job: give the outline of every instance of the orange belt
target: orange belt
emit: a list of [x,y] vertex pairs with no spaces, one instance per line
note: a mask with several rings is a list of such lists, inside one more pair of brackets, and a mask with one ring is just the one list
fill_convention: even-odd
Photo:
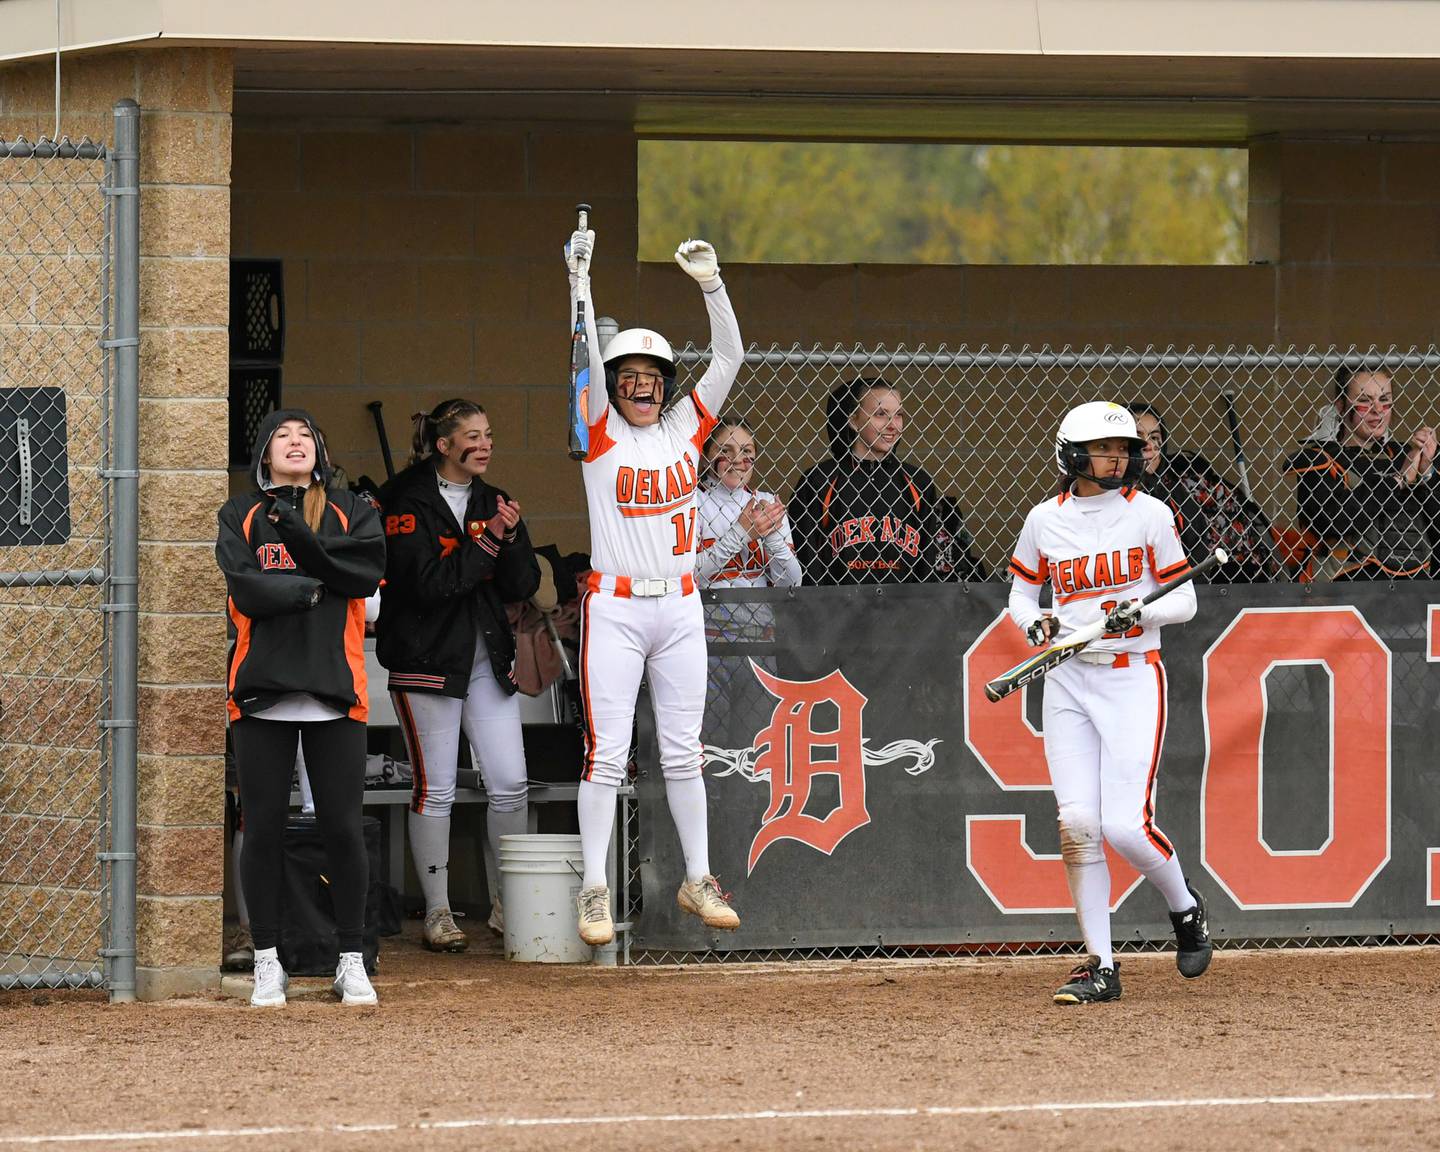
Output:
[[1112,654],[1104,651],[1082,653],[1076,658],[1087,664],[1115,669],[1123,669],[1139,663],[1152,665],[1161,663],[1161,651],[1157,647],[1142,654],[1125,652],[1115,653],[1113,661],[1106,661],[1095,657],[1103,657]]
[[626,576],[612,576],[591,570],[586,579],[586,587],[592,592],[607,592],[621,598],[642,597],[661,597],[674,594],[688,595],[696,591],[692,572],[677,577],[643,579]]

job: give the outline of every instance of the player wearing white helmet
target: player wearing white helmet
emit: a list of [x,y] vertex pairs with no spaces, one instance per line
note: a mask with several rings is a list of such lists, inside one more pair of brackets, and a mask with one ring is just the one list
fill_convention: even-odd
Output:
[[[650,685],[668,801],[680,841],[687,872],[676,897],[680,907],[713,928],[734,929],[739,923],[709,869],[706,789],[701,774],[701,730],[706,694],[706,652],[701,600],[695,581],[697,490],[704,444],[743,361],[741,338],[712,246],[689,239],[678,248],[674,259],[701,287],[712,328],[712,361],[693,392],[674,404],[676,365],[670,345],[659,333],[639,327],[618,332],[603,348],[608,403],[588,384],[579,409],[588,414],[588,449],[582,463],[592,540],[592,572],[581,602],[581,681],[586,713],[585,762],[577,800],[584,870],[578,902],[579,934],[589,945],[607,944],[615,934],[605,871],[619,786],[625,778],[638,690],[643,675]],[[576,230],[565,250],[570,273],[573,331],[578,299],[588,299],[588,269],[595,233]],[[585,308],[588,347],[600,349],[592,308]]]
[[[1167,686],[1158,644],[1160,627],[1192,619],[1198,604],[1190,583],[1142,608],[1138,599],[1189,568],[1169,507],[1134,487],[1143,472],[1143,445],[1130,412],[1116,403],[1094,402],[1075,407],[1061,423],[1054,450],[1062,475],[1059,493],[1029,512],[1011,562],[1010,615],[1035,647],[1046,645],[1104,616],[1107,632],[1072,660],[1052,670],[1046,679],[1043,701],[1044,748],[1058,807],[1062,857],[1088,955],[1053,997],[1060,1004],[1117,1000],[1122,992],[1110,934],[1110,875],[1103,848],[1106,841],[1157,887],[1167,902],[1178,946],[1177,967],[1189,979],[1204,973],[1212,952],[1203,900],[1186,880],[1173,847],[1154,822],[1155,780],[1165,732]],[[1042,612],[1038,599],[1047,581],[1052,589],[1052,611]]]

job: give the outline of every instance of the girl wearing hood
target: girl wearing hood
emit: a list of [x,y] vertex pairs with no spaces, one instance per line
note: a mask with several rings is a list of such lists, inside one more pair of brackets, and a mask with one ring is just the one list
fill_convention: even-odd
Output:
[[927,582],[935,579],[934,554],[939,524],[938,495],[933,481],[922,468],[901,462],[896,451],[906,423],[900,388],[879,377],[860,377],[835,389],[827,402],[826,418],[832,458],[813,465],[798,481],[789,507],[794,511],[795,548],[803,569],[803,583],[820,585]]
[[240,866],[255,948],[253,1006],[284,1006],[288,981],[277,954],[283,837],[298,744],[303,745],[328,856],[340,956],[333,988],[346,1004],[375,1004],[376,996],[363,967],[362,942],[368,871],[361,824],[368,703],[363,648],[365,601],[377,588],[385,566],[385,543],[378,515],[368,502],[343,488],[331,489],[325,446],[308,413],[296,409],[275,411],[261,424],[251,466],[257,490],[230,500],[220,509],[216,555],[228,586],[228,612],[235,631],[228,672],[228,708],[246,830]]
[[[516,646],[504,605],[529,599],[539,587],[540,573],[518,503],[484,480],[493,452],[492,429],[482,406],[454,398],[417,417],[410,466],[383,486],[379,494],[389,552],[380,615],[376,625],[377,658],[389,671],[389,687],[415,772],[407,832],[426,905],[424,941],[432,951],[463,952],[468,943],[448,907],[448,867],[451,818],[462,730],[474,752],[488,795],[487,830],[493,860],[498,860],[499,837],[527,832],[528,790],[517,687],[513,672]],[[503,929],[493,868],[489,868],[492,930]]]

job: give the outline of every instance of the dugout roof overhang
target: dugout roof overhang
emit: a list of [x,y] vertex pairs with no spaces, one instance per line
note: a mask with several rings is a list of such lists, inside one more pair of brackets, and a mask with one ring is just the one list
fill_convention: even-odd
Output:
[[[241,116],[295,115],[423,121],[546,120],[633,126],[641,135],[889,139],[1159,141],[1235,143],[1275,134],[1424,136],[1440,134],[1440,5],[1423,0],[888,0],[734,0],[718,8],[647,0],[615,0],[603,6],[571,0],[527,4],[506,0],[304,0],[61,0],[60,43],[65,51],[86,52],[126,47],[230,46],[235,50],[235,112]],[[56,47],[55,0],[0,0],[0,61],[43,58]]]

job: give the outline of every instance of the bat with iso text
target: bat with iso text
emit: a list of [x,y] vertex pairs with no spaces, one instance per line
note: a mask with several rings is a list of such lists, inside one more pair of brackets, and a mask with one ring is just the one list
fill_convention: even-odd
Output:
[[[569,387],[568,452],[571,459],[582,460],[588,455],[589,447],[587,400],[591,365],[586,326],[586,312],[588,301],[588,278],[585,274],[585,261],[581,259],[579,269],[579,284],[577,290],[575,322],[571,343]],[[578,231],[587,231],[590,204],[577,204]]]
[[[1104,617],[1073,632],[1068,638],[1029,657],[986,684],[984,690],[987,700],[997,702],[1076,656],[1104,633]],[[1215,553],[1145,596],[1139,603],[1148,604],[1228,561],[1228,553],[1218,548]]]

